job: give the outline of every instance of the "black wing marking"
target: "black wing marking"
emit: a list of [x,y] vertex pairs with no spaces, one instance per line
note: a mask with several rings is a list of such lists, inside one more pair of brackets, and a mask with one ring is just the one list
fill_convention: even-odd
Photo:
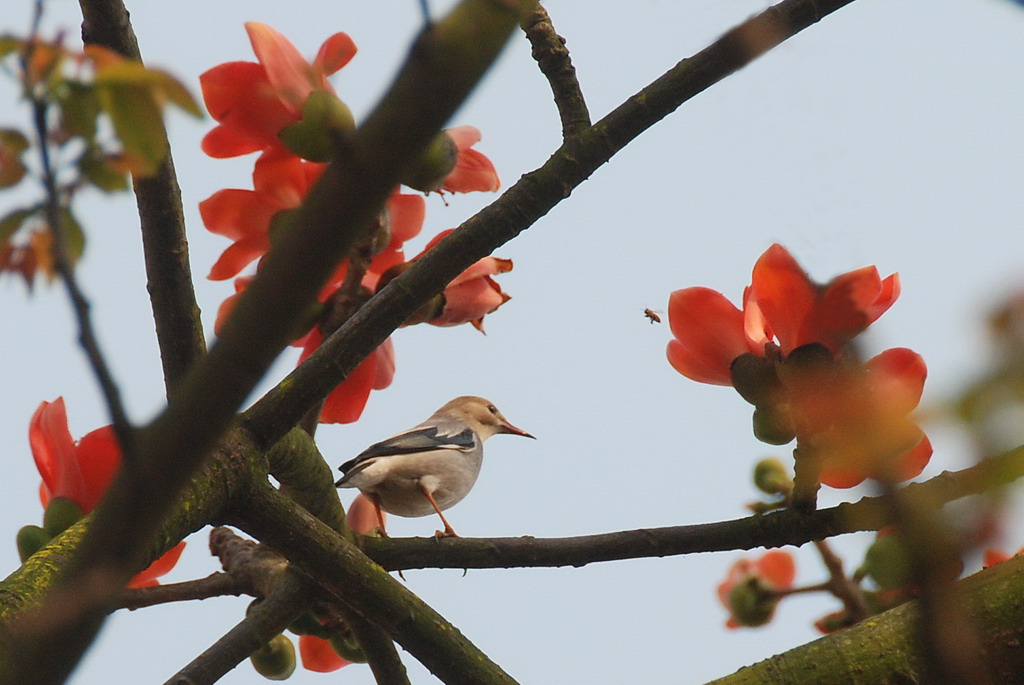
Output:
[[436,450],[456,450],[467,451],[477,447],[476,436],[472,430],[467,428],[459,433],[451,435],[440,434],[436,426],[414,429],[372,445],[352,459],[342,464],[338,469],[345,474],[362,462],[375,457],[394,456]]

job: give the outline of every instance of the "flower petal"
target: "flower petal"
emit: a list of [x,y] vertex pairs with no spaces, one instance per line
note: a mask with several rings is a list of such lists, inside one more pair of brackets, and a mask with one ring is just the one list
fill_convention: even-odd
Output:
[[247,22],[245,26],[255,53],[278,97],[294,113],[298,113],[310,93],[315,89],[311,66],[289,40],[270,26],[257,22]]
[[789,252],[779,244],[772,244],[757,261],[753,270],[750,291],[771,330],[778,340],[784,355],[803,344],[814,341],[801,339],[803,324],[815,301],[817,288]]
[[323,77],[329,76],[342,68],[355,56],[357,49],[353,41],[347,33],[339,32],[329,37],[322,45],[313,63]]
[[722,294],[708,288],[695,287],[674,291],[670,296],[668,310],[670,328],[676,340],[670,341],[667,352],[671,364],[683,375],[700,382],[722,385],[731,385],[730,366],[735,358],[749,351],[749,346],[744,327],[744,315]]
[[337,655],[327,640],[310,635],[299,635],[299,651],[304,669],[316,672],[333,672],[352,663]]
[[157,579],[171,571],[179,560],[187,542],[181,541],[156,560],[148,567],[138,574],[129,582],[128,587],[131,588],[152,587],[160,584]]

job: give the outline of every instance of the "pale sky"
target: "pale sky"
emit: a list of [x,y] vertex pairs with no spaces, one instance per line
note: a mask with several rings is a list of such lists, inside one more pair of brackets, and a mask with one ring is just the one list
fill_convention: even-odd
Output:
[[[374,395],[358,424],[321,427],[316,440],[333,467],[369,444],[419,422],[456,394],[478,394],[492,399],[512,422],[538,436],[536,442],[500,437],[488,442],[482,476],[470,496],[446,514],[462,536],[565,536],[735,519],[755,496],[747,475],[757,458],[788,453],[753,440],[749,406],[731,389],[696,384],[676,374],[663,357],[669,328],[647,323],[643,309],[664,310],[671,290],[702,284],[739,299],[755,260],[771,242],[782,242],[819,281],[867,264],[902,275],[903,296],[864,339],[869,352],[902,345],[922,353],[930,368],[925,402],[939,403],[981,371],[985,359],[984,316],[998,297],[1024,285],[1020,169],[1024,153],[1024,10],[1008,0],[857,0],[700,96],[643,135],[530,230],[495,253],[515,260],[515,271],[499,278],[514,299],[487,320],[487,337],[469,328],[413,327],[396,333],[397,373],[392,387]],[[818,637],[810,623],[837,607],[829,598],[801,597],[784,602],[770,627],[729,632],[714,590],[740,552],[596,564],[580,569],[406,572],[406,584],[522,683],[700,683]],[[171,70],[198,95],[198,74],[221,62],[254,59],[242,23],[253,19],[273,25],[310,58],[330,33],[347,31],[361,51],[332,81],[358,118],[369,110],[396,68],[420,19],[417,2],[180,2],[129,5],[146,63]],[[1,569],[17,567],[14,537],[19,526],[39,522],[38,481],[27,442],[28,420],[40,402],[64,395],[74,437],[109,422],[75,339],[62,289],[41,287],[29,298],[20,282],[4,278],[0,418],[6,474],[0,485]],[[626,4],[553,0],[546,6],[570,50],[594,119],[599,118],[647,83],[768,3],[763,0],[643,0]],[[88,194],[79,209],[90,239],[80,273],[106,350],[133,417],[142,422],[159,408],[163,392],[132,199]],[[162,682],[242,618],[247,599],[224,598],[117,614],[70,683],[78,685]],[[559,119],[525,40],[518,34],[482,86],[451,123],[475,125],[506,186],[543,163],[560,142]],[[211,125],[174,114],[170,132],[189,228],[192,264],[207,330],[232,285],[203,278],[228,241],[204,231],[195,205],[219,189],[251,187],[251,157],[228,161],[206,158],[197,145]],[[443,202],[429,197],[426,226],[410,255],[440,230],[457,225],[493,198],[476,194]],[[968,443],[949,427],[927,425],[937,451],[923,478],[966,465],[972,458]],[[202,577],[218,569],[203,531],[194,535],[170,582]],[[298,670],[291,683],[372,683],[368,668],[353,665],[329,676]],[[78,39],[77,3],[51,0],[46,26]],[[9,106],[17,89],[8,79],[0,88],[0,126],[26,125],[25,111]],[[7,1],[0,30],[22,32],[28,27],[29,0]],[[430,536],[435,520],[393,518],[388,527],[395,536]],[[817,583],[826,573],[810,549],[798,551],[798,583]],[[851,535],[836,542],[851,568],[858,564],[869,537]],[[289,350],[261,387],[268,388],[293,366],[298,353]],[[865,489],[823,492],[824,506],[871,493]],[[245,662],[221,682],[261,682]],[[437,682],[409,656],[405,658],[413,683]],[[1024,530],[1009,531],[1005,548],[1024,546]],[[16,206],[18,196],[0,193],[0,211]],[[436,15],[451,3],[433,2]]]

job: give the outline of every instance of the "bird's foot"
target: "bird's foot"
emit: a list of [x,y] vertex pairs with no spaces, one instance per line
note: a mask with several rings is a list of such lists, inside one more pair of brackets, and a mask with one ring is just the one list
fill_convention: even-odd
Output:
[[445,531],[439,530],[435,530],[435,538],[439,540],[443,538],[456,538],[460,537],[450,526],[446,526]]

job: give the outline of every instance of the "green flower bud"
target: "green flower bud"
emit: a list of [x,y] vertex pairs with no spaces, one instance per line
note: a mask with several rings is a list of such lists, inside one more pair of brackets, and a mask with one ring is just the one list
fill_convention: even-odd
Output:
[[318,90],[311,93],[303,105],[301,111],[301,119],[286,126],[279,132],[278,137],[289,150],[304,159],[315,162],[326,162],[332,157],[338,139],[346,137],[355,130],[355,120],[348,106],[335,95],[325,90]]
[[730,375],[733,386],[744,399],[755,406],[766,406],[774,402],[780,388],[780,383],[776,373],[776,360],[756,355],[752,353],[745,353],[734,359],[730,366]]
[[311,612],[305,612],[288,626],[288,630],[294,634],[299,635],[310,635],[324,639],[328,639],[331,634]]
[[770,622],[779,600],[770,593],[766,591],[757,578],[752,577],[734,586],[728,595],[730,611],[733,617],[740,625],[748,627],[758,627]]
[[42,528],[35,525],[26,525],[19,530],[16,537],[16,542],[20,558],[23,563],[31,556],[49,542],[52,537]]
[[892,589],[904,587],[911,582],[910,557],[902,541],[896,535],[887,535],[876,540],[867,551],[862,569],[881,589]]
[[255,670],[261,675],[270,680],[284,680],[290,677],[296,669],[295,649],[291,641],[284,634],[279,634],[251,655],[250,660]]
[[783,413],[768,406],[755,407],[753,414],[753,431],[756,438],[761,441],[773,445],[784,445],[792,441],[795,437],[795,432],[788,419]]
[[454,168],[458,158],[458,150],[454,141],[446,132],[442,131],[436,135],[424,152],[400,180],[406,186],[427,193],[437,190],[442,186],[446,178]]
[[51,537],[55,537],[82,518],[84,514],[80,506],[71,499],[64,497],[57,497],[52,499],[46,508],[43,519],[43,528]]
[[783,464],[777,458],[766,458],[761,460],[755,465],[753,477],[755,486],[764,493],[771,495],[787,493],[792,490],[792,480],[789,476]]
[[342,658],[354,663],[367,663],[367,658],[363,649],[357,638],[350,632],[344,635],[337,633],[332,634],[329,639],[332,649]]

